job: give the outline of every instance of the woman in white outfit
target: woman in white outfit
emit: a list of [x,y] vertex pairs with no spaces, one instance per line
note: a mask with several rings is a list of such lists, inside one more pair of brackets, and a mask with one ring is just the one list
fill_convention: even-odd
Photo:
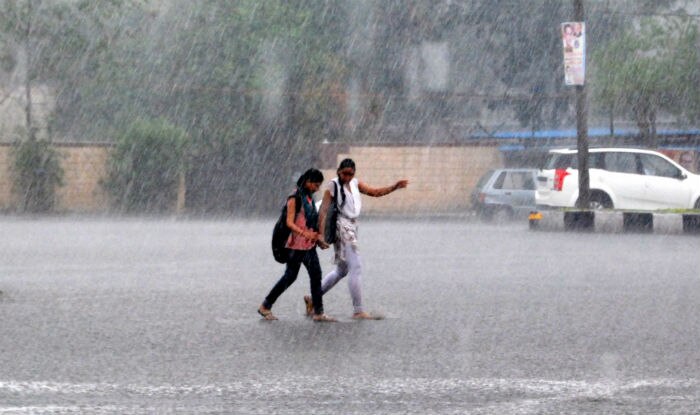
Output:
[[[358,250],[358,225],[357,220],[360,214],[362,205],[361,194],[376,197],[384,196],[396,190],[407,187],[408,180],[403,179],[390,186],[378,188],[374,188],[355,178],[355,162],[351,159],[344,159],[340,164],[337,171],[338,177],[329,182],[325,190],[319,215],[320,235],[324,235],[325,219],[330,204],[334,199],[336,188],[340,190],[338,197],[339,210],[337,226],[337,237],[334,247],[336,268],[323,278],[321,290],[324,295],[343,278],[347,276],[354,309],[352,318],[357,319],[371,319],[375,318],[363,309],[361,279],[361,261]],[[304,298],[308,312],[313,312],[313,306],[310,296]],[[324,241],[319,241],[320,247],[329,247]]]

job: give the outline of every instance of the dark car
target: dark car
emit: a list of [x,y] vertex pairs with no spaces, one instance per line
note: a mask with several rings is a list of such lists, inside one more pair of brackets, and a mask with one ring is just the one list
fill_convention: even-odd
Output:
[[480,179],[471,195],[472,208],[484,219],[498,221],[522,217],[525,218],[535,207],[535,183],[537,175],[537,169],[513,168],[488,170]]

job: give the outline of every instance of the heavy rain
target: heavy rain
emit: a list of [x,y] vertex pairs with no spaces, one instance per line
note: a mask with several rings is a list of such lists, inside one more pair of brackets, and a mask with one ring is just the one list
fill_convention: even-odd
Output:
[[[539,185],[551,150],[581,146],[582,125],[589,146],[652,150],[682,169],[677,181],[689,184],[700,170],[700,38],[700,0],[327,0],[258,1],[254,0],[0,0],[0,414],[290,413],[585,414],[700,413],[698,233],[623,232],[626,222],[613,232],[537,230],[528,214],[537,210],[533,186],[524,205],[488,210],[484,188],[497,182],[501,171],[515,172],[525,184]],[[314,198],[319,201],[345,158],[353,158],[364,195],[356,227],[362,278],[351,274],[323,295],[324,312],[337,322],[317,322],[306,314],[304,296],[311,294],[306,267],[273,305],[277,321],[265,321],[257,311],[286,268],[274,260],[270,247],[273,227],[299,176],[309,168],[319,169],[325,178]],[[700,207],[700,188],[687,207],[664,210],[660,223]],[[334,269],[334,247],[316,250],[324,277]],[[355,295],[360,280],[364,310],[378,319],[359,319]],[[600,217],[628,214],[604,205]],[[304,225],[316,210],[302,201]],[[620,203],[617,197],[600,198],[593,190],[590,201]],[[573,49],[583,52],[579,61],[566,60]]]

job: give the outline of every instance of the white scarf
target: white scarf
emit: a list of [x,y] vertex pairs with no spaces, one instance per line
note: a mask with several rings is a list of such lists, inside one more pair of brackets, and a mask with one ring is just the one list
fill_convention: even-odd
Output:
[[[356,219],[360,214],[362,206],[362,201],[357,178],[353,178],[348,184],[351,191],[351,195],[348,195],[348,191],[344,191],[345,197],[352,196],[352,199],[349,204],[347,199],[340,211],[341,215],[351,219]],[[338,203],[339,207],[343,203],[342,195],[338,194]],[[333,179],[338,186],[338,191],[342,191],[338,178]]]

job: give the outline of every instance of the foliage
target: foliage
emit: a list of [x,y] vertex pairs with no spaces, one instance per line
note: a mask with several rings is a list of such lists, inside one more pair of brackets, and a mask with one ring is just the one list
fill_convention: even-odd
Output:
[[[429,118],[436,115],[448,118],[462,118],[457,101],[464,106],[487,106],[492,110],[510,111],[520,124],[535,129],[554,127],[573,121],[573,114],[570,110],[573,96],[563,83],[563,59],[559,25],[574,18],[572,3],[558,0],[529,0],[525,8],[522,1],[495,2],[491,0],[415,2],[408,4],[401,0],[386,0],[376,5],[377,45],[371,51],[371,58],[366,66],[357,68],[357,72],[368,75],[373,94],[380,98],[380,112],[390,105],[389,101],[405,94],[406,79],[401,67],[405,50],[426,41],[449,41],[451,53],[455,62],[464,57],[480,58],[485,76],[473,74],[474,79],[489,82],[462,86],[463,90],[452,89],[432,100],[421,100],[409,110],[411,114]],[[615,37],[625,23],[626,14],[610,13],[611,2],[586,2],[587,41],[594,48]],[[645,11],[650,11],[662,3],[644,2]],[[636,3],[628,8],[637,8]]]
[[163,120],[138,120],[131,124],[118,139],[115,147],[108,160],[108,176],[103,185],[112,197],[116,208],[122,212],[142,212],[155,213],[171,211],[174,207],[177,196],[179,180],[184,168],[184,155],[187,143],[187,133]]
[[[56,187],[62,184],[63,172],[58,158],[58,154],[49,141],[36,138],[42,136],[51,137],[50,129],[45,133],[38,128],[33,114],[32,90],[37,83],[53,87],[60,99],[63,91],[74,89],[78,79],[85,80],[87,73],[94,69],[99,56],[107,49],[105,23],[115,16],[115,10],[130,2],[126,0],[107,0],[100,2],[98,7],[91,1],[0,0],[0,9],[4,11],[0,16],[0,59],[2,70],[9,72],[20,68],[25,100],[23,107],[26,123],[21,138],[14,146],[15,191],[21,195],[21,210],[33,212],[47,212],[54,208]],[[48,114],[48,120],[61,119],[53,114]],[[17,85],[9,85],[11,91]]]
[[[276,2],[208,0],[205,7],[192,8],[187,1],[162,18],[172,24],[157,34],[154,44],[164,47],[149,49],[148,58],[140,60],[141,72],[155,74],[142,99],[133,101],[136,107],[147,104],[145,111],[157,111],[157,115],[177,120],[193,137],[192,169],[188,174],[188,205],[203,212],[231,212],[276,205],[295,171],[302,171],[315,163],[317,144],[333,133],[333,126],[341,124],[337,90],[344,84],[344,63],[335,49],[342,34],[330,20],[339,19],[339,12],[318,12],[318,8],[333,8],[338,2],[321,3],[305,0]],[[281,79],[278,86],[272,86],[267,75],[272,67]],[[183,9],[188,11],[188,16],[180,16]],[[268,96],[274,107],[267,107]],[[175,40],[164,37],[175,35]],[[254,190],[256,198],[249,197]]]
[[[384,125],[413,127],[443,119],[459,121],[469,111],[462,108],[487,105],[511,112],[521,124],[535,129],[570,121],[570,96],[563,84],[559,24],[572,18],[571,2],[544,0],[496,2],[489,0],[414,2],[399,0],[368,1],[318,0],[263,1],[255,0],[166,0],[0,0],[0,68],[22,68],[22,47],[29,55],[28,85],[48,85],[57,96],[50,129],[55,135],[77,140],[111,141],[137,118],[163,119],[187,132],[192,142],[185,155],[191,164],[187,174],[187,206],[201,212],[232,212],[254,208],[262,212],[277,204],[296,173],[318,163],[318,144],[325,140],[351,143],[365,138],[354,131],[368,131],[374,138]],[[448,42],[451,63],[472,55],[484,60],[471,67],[483,67],[488,80],[495,76],[494,84],[463,85],[453,91],[421,91],[421,99],[413,99],[408,55],[424,42]],[[620,2],[586,2],[590,51],[616,37],[618,29],[628,24],[629,14],[605,11]],[[669,4],[669,0],[631,0],[627,9],[647,13]],[[450,83],[462,70],[457,62],[450,70]],[[431,139],[413,134],[400,140]],[[350,112],[357,123],[348,129]],[[345,93],[353,90],[352,101]]]
[[660,112],[664,111],[668,113],[689,118],[696,117],[700,104],[700,98],[697,87],[700,83],[700,75],[697,69],[700,64],[700,56],[697,50],[698,31],[694,23],[688,20],[666,21],[664,25],[648,20],[641,26],[640,30],[630,30],[593,55],[595,70],[594,92],[597,99],[606,107],[619,114],[631,116],[636,122],[647,145],[654,145],[656,121]]
[[53,146],[46,140],[30,139],[16,142],[12,150],[13,166],[14,191],[20,196],[20,211],[34,213],[45,213],[54,210],[56,198],[56,189],[63,184],[63,171],[60,165],[59,155]]
[[[79,138],[85,134],[86,129],[73,128],[78,125],[91,127],[93,133],[107,124],[104,120],[110,120],[111,111],[99,104],[108,100],[102,85],[110,85],[110,79],[115,79],[118,74],[111,70],[123,62],[117,54],[121,39],[127,39],[148,16],[142,4],[147,0],[103,0],[98,2],[87,0],[0,0],[0,60],[0,67],[8,72],[21,67],[23,81],[27,89],[39,84],[51,87],[56,99],[54,114],[50,118],[50,129]],[[26,107],[27,119],[31,123],[31,103]],[[80,117],[89,113],[91,122],[86,122]],[[35,126],[28,126],[31,131]]]
[[[561,23],[573,20],[573,8],[571,3],[557,0],[540,0],[527,3],[532,17],[526,19],[522,18],[523,2],[509,2],[495,9],[487,2],[480,3],[483,18],[477,13],[470,14],[473,24],[480,24],[485,35],[485,49],[494,52],[489,55],[492,60],[495,73],[513,98],[504,102],[497,99],[492,100],[491,106],[511,107],[521,125],[530,127],[534,130],[549,126],[553,127],[573,122],[573,112],[569,110],[573,102],[573,94],[564,85],[563,55],[559,28]],[[624,16],[609,12],[610,2],[586,2],[586,42],[588,50],[593,50],[615,38],[625,24]]]

